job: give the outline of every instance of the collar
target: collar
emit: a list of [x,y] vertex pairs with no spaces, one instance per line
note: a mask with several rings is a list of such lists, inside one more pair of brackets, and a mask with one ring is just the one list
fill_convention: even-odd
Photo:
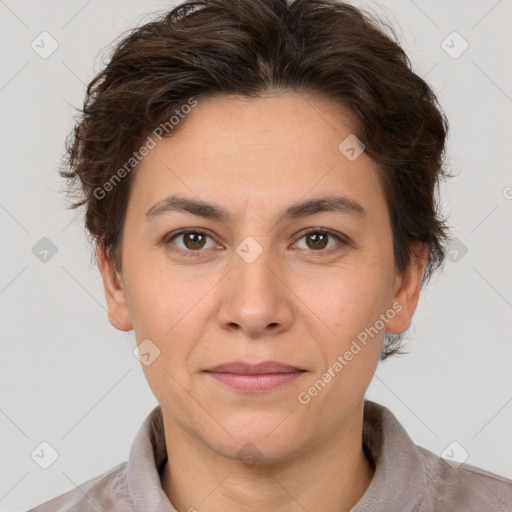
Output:
[[[369,400],[365,400],[363,419],[363,448],[367,456],[375,464],[375,472],[372,480],[365,493],[350,512],[368,512],[372,511],[389,512],[412,510],[427,482],[425,466],[419,450],[397,419],[386,407]],[[134,512],[154,510],[157,503],[161,512],[177,512],[170,502],[161,485],[160,474],[167,460],[167,453],[161,407],[157,406],[153,409],[144,422],[134,440],[130,452],[127,470],[128,484],[134,506]]]

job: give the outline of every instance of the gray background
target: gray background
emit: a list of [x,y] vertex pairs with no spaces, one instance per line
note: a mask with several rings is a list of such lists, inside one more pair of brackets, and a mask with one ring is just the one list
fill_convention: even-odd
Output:
[[[100,52],[126,29],[152,19],[152,14],[172,6],[172,2],[123,0],[55,1],[0,0],[1,74],[0,80],[2,180],[0,210],[3,243],[0,284],[1,317],[0,420],[0,511],[22,511],[66,491],[126,460],[133,437],[148,413],[157,403],[146,383],[138,360],[133,355],[134,333],[119,333],[108,322],[99,272],[92,263],[80,216],[67,210],[57,169],[63,150],[64,139],[73,126],[73,106],[81,107],[85,86],[102,66]],[[364,2],[398,26],[403,45],[413,61],[416,71],[432,84],[450,120],[449,165],[458,175],[443,189],[443,204],[459,242],[443,270],[423,294],[410,333],[409,355],[380,364],[366,397],[390,407],[414,441],[440,455],[455,440],[455,452],[468,451],[467,462],[512,479],[512,423],[511,342],[512,275],[510,263],[512,223],[512,130],[511,1],[458,1],[394,0],[382,5]],[[48,469],[39,468],[30,455],[42,441],[48,441],[60,455]],[[43,30],[49,32],[60,46],[47,60],[40,57],[30,46]],[[455,30],[469,43],[469,48],[456,59],[448,55],[440,44]],[[42,263],[31,250],[45,236],[57,247],[57,253]],[[448,43],[456,53],[461,49],[462,40],[451,38]]]

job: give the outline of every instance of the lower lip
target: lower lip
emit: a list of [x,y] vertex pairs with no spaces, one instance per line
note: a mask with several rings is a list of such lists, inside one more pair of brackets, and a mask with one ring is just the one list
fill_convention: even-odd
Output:
[[222,372],[207,372],[212,377],[238,390],[249,392],[254,392],[267,391],[281,387],[299,377],[306,372],[300,371],[295,372],[288,372],[261,374],[249,375],[251,374],[238,374]]

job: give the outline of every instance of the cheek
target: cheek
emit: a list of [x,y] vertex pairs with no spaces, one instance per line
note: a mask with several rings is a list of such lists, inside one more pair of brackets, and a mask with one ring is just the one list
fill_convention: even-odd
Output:
[[382,265],[373,265],[357,270],[352,268],[337,280],[333,280],[329,286],[324,288],[323,293],[318,295],[320,301],[317,306],[327,326],[324,337],[320,339],[325,367],[322,372],[321,380],[328,382],[326,392],[321,394],[318,401],[333,404],[348,404],[365,392],[372,378],[379,359],[386,330],[385,325],[379,317],[389,308],[390,287],[388,275]]
[[135,334],[139,343],[144,339],[148,338],[154,342],[160,352],[154,364],[143,368],[150,386],[158,397],[158,389],[164,389],[172,394],[179,393],[179,388],[172,392],[173,376],[181,384],[186,386],[190,375],[191,354],[198,343],[204,336],[204,332],[211,316],[211,300],[208,300],[208,292],[215,283],[206,279],[192,279],[184,273],[155,265],[152,269],[139,274],[134,273],[130,301],[130,306]]
[[[385,329],[376,332],[370,330],[385,307],[378,305],[384,303],[376,287],[365,286],[365,281],[354,282],[347,280],[344,284],[326,291],[321,304],[325,323],[330,327],[324,330],[324,336],[318,338],[317,355],[321,352],[322,368],[305,383],[298,398],[301,404],[306,403],[300,400],[309,400],[309,404],[305,406],[303,420],[305,429],[316,429],[320,423],[325,430],[334,432],[363,398],[372,379],[379,360]],[[315,412],[311,414],[310,406]]]
[[202,286],[197,286],[197,282],[192,287],[190,281],[176,270],[172,271],[155,264],[141,271],[142,266],[134,267],[130,275],[130,289],[129,306],[136,333],[148,337],[153,336],[157,339],[164,341],[176,330],[180,328],[182,323],[187,321],[188,317],[194,306],[200,300]]
[[315,291],[310,294],[310,301],[308,305],[325,321],[326,326],[336,334],[340,343],[345,344],[349,338],[356,337],[358,333],[374,324],[381,313],[384,313],[389,306],[389,300],[392,289],[388,271],[382,263],[377,260],[370,264],[364,264],[339,269],[328,278],[322,281],[322,285],[316,287]]
[[165,270],[154,268],[139,275],[132,274],[134,281],[132,285],[130,303],[134,329],[138,343],[147,338],[155,344],[159,351],[158,356],[151,364],[142,366],[147,382],[160,404],[169,403],[168,410],[178,404],[186,411],[187,405],[187,394],[183,391],[191,386],[187,363],[197,340],[201,337],[202,327],[201,315],[205,313],[200,299],[205,293],[200,286],[188,286],[182,278],[175,278]]
[[322,353],[322,367],[318,374],[314,375],[304,391],[312,393],[312,403],[316,403],[317,413],[315,421],[322,421],[326,425],[334,426],[341,420],[340,416],[357,404],[359,399],[363,396],[372,378],[378,363],[386,328],[379,317],[389,308],[390,282],[387,271],[383,264],[377,263],[373,265],[363,265],[359,268],[350,267],[325,282],[324,286],[317,289],[309,306],[313,310],[318,313],[324,324],[323,336],[318,337],[318,348]]

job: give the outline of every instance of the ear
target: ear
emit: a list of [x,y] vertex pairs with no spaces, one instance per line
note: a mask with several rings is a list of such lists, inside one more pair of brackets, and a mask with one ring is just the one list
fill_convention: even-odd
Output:
[[428,245],[424,243],[418,243],[414,246],[410,264],[402,275],[397,276],[396,281],[395,291],[393,299],[393,304],[397,303],[401,305],[401,310],[396,314],[394,318],[388,321],[386,328],[387,331],[398,334],[404,332],[409,328],[418,303],[424,272],[428,256]]
[[96,258],[98,267],[101,273],[108,310],[108,318],[113,327],[122,331],[128,331],[134,328],[131,319],[127,303],[124,285],[120,276],[114,270],[110,261],[107,258],[103,246],[99,243]]

